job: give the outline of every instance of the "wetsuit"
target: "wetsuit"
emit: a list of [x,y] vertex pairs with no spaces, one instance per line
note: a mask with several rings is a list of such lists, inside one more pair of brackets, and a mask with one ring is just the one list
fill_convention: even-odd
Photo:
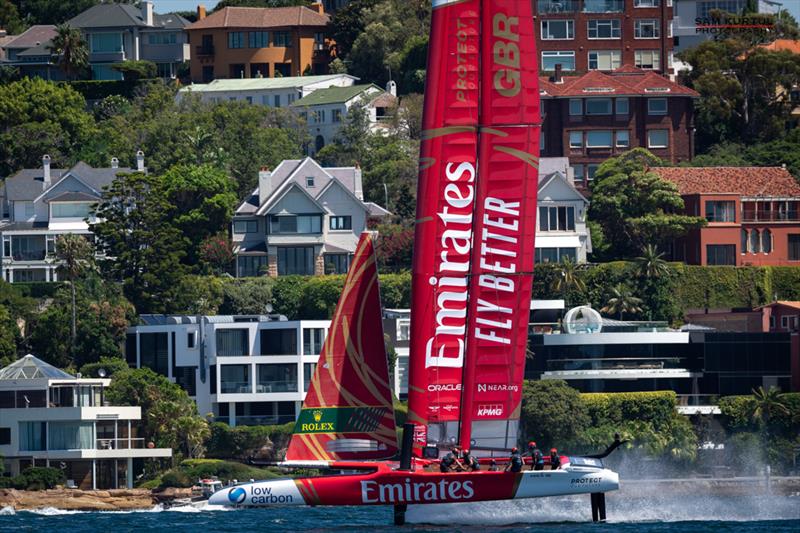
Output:
[[557,455],[551,454],[550,456],[550,460],[551,470],[559,469],[560,465],[560,457]]
[[543,470],[544,464],[543,454],[541,452],[538,448],[535,448],[532,453],[531,458],[532,456],[532,461],[531,470]]
[[440,464],[440,472],[445,473],[451,472],[452,467],[455,463],[456,459],[453,453],[451,451],[441,459]]
[[510,457],[509,464],[507,470],[513,472],[521,472],[522,470],[523,461],[521,455],[518,453],[512,453]]
[[464,458],[465,460],[464,467],[472,471],[480,471],[480,466],[479,462],[474,456],[469,455]]

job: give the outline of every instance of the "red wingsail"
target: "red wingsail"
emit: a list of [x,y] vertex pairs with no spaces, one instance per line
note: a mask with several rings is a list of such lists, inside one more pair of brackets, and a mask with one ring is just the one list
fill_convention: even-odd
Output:
[[362,233],[325,342],[286,455],[288,461],[366,460],[392,458],[398,450],[393,405],[383,333],[376,260],[372,238],[369,233]]

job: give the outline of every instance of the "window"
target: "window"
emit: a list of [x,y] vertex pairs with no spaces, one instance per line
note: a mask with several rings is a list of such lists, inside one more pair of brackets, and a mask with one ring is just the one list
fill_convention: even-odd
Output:
[[316,51],[317,50],[324,50],[325,38],[325,36],[323,32],[315,32],[314,37],[314,42]]
[[0,427],[0,445],[8,445],[11,443],[10,438],[10,428],[2,427]]
[[570,148],[583,148],[583,131],[570,131],[569,134],[569,144]]
[[616,132],[616,147],[624,148],[628,148],[630,145],[629,132],[625,130],[621,130]]
[[706,201],[706,219],[710,222],[735,222],[735,201]]
[[575,51],[542,51],[542,58],[541,69],[547,71],[555,70],[555,65],[559,63],[564,71],[575,71]]
[[196,371],[197,367],[176,367],[175,377],[176,383],[184,389],[189,396],[196,396]]
[[306,179],[306,187],[309,188],[314,188],[315,186],[315,178],[312,176],[307,176]]
[[731,244],[732,245],[707,245],[707,265],[720,265],[735,266],[736,263],[735,258],[735,245]]
[[94,449],[94,426],[93,422],[50,422],[48,436],[48,449],[53,450],[65,450]]
[[269,32],[265,31],[250,31],[249,34],[249,48],[265,48],[269,46]]
[[579,184],[583,184],[584,178],[584,165],[575,165],[571,167],[573,170],[573,182]]
[[765,229],[762,233],[762,240],[761,238],[762,246],[762,250],[764,254],[768,254],[772,252],[772,239],[771,230]]
[[396,325],[397,323],[396,340],[399,341],[406,341],[410,340],[410,319],[398,319]]
[[588,54],[588,66],[589,70],[615,70],[621,66],[621,51],[590,51]]
[[586,144],[587,148],[610,148],[612,145],[612,132],[607,130],[599,130],[595,131],[591,131],[587,132],[587,137]]
[[[671,20],[669,21],[668,22],[668,32],[667,36],[668,38],[672,38],[673,36],[673,21]],[[670,52],[670,59],[672,56],[672,52]]]
[[19,202],[23,204],[25,218],[29,218],[34,216],[35,212],[34,209],[34,205],[32,201],[27,201],[23,202]]
[[249,105],[253,103],[253,99],[252,96],[246,96],[245,99]]
[[598,164],[588,164],[587,167],[587,179],[588,181],[592,181],[599,166]]
[[304,392],[307,392],[309,388],[315,372],[317,364],[315,363],[303,363],[304,383]]
[[798,316],[793,316],[785,315],[781,317],[781,328],[789,330],[794,330],[797,328],[798,320]]
[[303,328],[303,355],[319,355],[322,349],[325,337],[325,332],[324,328]]
[[278,275],[315,275],[315,261],[314,246],[308,247],[282,247],[278,248]]
[[635,50],[635,64],[636,68],[658,70],[660,67],[660,52],[657,50]]
[[541,40],[557,40],[574,39],[574,20],[543,20],[541,23]]
[[664,148],[668,147],[668,130],[648,130],[647,134],[648,144],[648,148]]
[[280,95],[274,95],[273,102],[274,107],[279,107],[281,106],[281,102]]
[[53,218],[77,218],[84,219],[89,217],[92,203],[67,203],[53,202],[51,205]]
[[46,426],[46,422],[37,422],[19,422],[19,449],[22,451],[43,451],[47,449]]
[[612,113],[612,100],[609,98],[588,98],[586,101],[586,115],[608,115]]
[[274,36],[273,45],[277,47],[291,47],[292,45],[290,32],[284,31],[275,31]]
[[638,8],[659,7],[660,3],[660,0],[634,0],[634,7]]
[[351,230],[352,228],[351,216],[347,215],[348,216],[330,216],[329,223],[329,229],[334,230]]
[[578,116],[582,115],[582,99],[569,99],[569,114],[572,116]]
[[321,233],[321,227],[322,215],[272,215],[270,218],[270,233],[275,234],[317,234]]
[[140,362],[140,367],[149,368],[160,375],[168,376],[168,337],[167,333],[140,333],[139,338]]
[[776,325],[776,317],[773,315],[772,314],[769,318],[769,326],[770,330],[771,330],[775,329]]
[[258,368],[256,388],[256,393],[291,392],[298,392],[297,371],[297,364],[258,364]]
[[667,106],[668,106],[666,98],[650,98],[647,100],[648,104],[648,115],[667,115]]
[[249,356],[248,341],[249,333],[247,329],[240,328],[238,329],[220,329],[216,330],[216,353],[217,357]]
[[342,120],[342,115],[341,110],[337,109],[333,109],[335,110],[332,110],[332,122],[335,123],[340,123]]
[[755,254],[761,252],[761,246],[760,233],[756,228],[750,232],[750,242],[749,251]]
[[621,37],[621,23],[620,19],[603,19],[599,20],[588,20],[588,39],[616,39]]
[[570,206],[539,206],[539,228],[541,232],[560,231],[575,231],[575,218],[574,207]]
[[196,347],[196,340],[197,332],[188,332],[187,335],[187,348],[191,349]]
[[238,49],[244,47],[244,32],[228,32],[228,49]]
[[634,37],[637,39],[647,39],[658,38],[660,35],[660,21],[656,19],[638,19],[634,21]]
[[262,275],[267,265],[267,257],[264,255],[241,255],[237,257],[237,277],[256,277]]
[[535,248],[535,263],[556,263],[568,257],[574,262],[577,257],[576,248],[562,248],[548,247],[546,248]]
[[788,234],[788,259],[792,261],[800,261],[800,234]]
[[740,253],[745,254],[748,250],[748,243],[749,241],[748,236],[748,232],[745,228],[740,231]]
[[258,231],[258,220],[235,220],[234,223],[234,234],[257,233]]
[[295,329],[262,329],[260,332],[260,351],[261,355],[295,355],[298,353],[297,346],[297,333]]
[[123,52],[123,41],[121,33],[90,33],[91,53],[106,53]]
[[174,44],[177,42],[177,38],[176,34],[171,32],[169,33],[160,32],[158,33],[150,33],[148,36],[148,41],[151,45]]
[[344,274],[348,272],[350,263],[350,255],[345,253],[340,254],[324,254],[325,274]]
[[250,365],[220,365],[220,393],[252,393],[249,376]]

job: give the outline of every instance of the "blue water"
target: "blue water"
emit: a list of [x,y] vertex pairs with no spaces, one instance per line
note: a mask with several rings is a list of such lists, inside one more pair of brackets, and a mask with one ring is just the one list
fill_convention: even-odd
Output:
[[[767,531],[771,533],[800,532],[800,497],[773,497],[729,498],[687,494],[682,496],[624,501],[609,499],[609,523],[591,524],[588,498],[556,498],[537,500],[420,506],[410,508],[407,516],[409,525],[402,529],[415,532],[427,531],[508,532],[538,530],[578,532],[682,533],[686,531],[709,532],[736,532]],[[164,510],[156,506],[149,511],[126,512],[74,512],[49,509],[34,512],[5,509],[0,511],[0,532],[87,533],[111,532],[116,533],[154,531],[177,533],[315,531],[384,532],[400,530],[392,525],[392,511],[389,507],[312,508],[288,508],[229,510],[218,508]]]

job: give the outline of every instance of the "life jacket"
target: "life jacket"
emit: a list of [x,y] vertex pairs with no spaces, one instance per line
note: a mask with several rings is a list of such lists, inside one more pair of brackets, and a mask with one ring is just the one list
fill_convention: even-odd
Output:
[[535,464],[541,464],[545,461],[543,461],[543,456],[541,452],[537,447],[533,452],[532,457]]
[[454,454],[451,452],[443,457],[440,462],[441,466],[448,467],[452,466],[455,462],[455,458]]
[[517,472],[521,471],[522,467],[522,459],[519,453],[513,453],[510,457],[511,467],[511,471]]

